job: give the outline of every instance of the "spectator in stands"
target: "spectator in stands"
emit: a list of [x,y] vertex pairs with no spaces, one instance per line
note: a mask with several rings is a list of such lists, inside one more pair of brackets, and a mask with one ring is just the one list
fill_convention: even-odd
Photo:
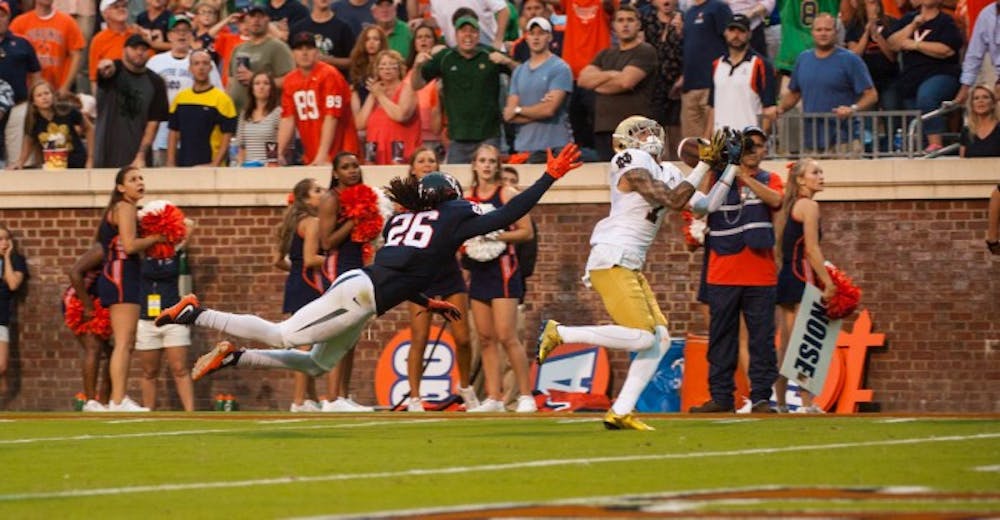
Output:
[[298,0],[270,0],[266,2],[262,0],[251,0],[251,6],[258,3],[266,8],[270,20],[269,29],[270,35],[283,42],[288,40],[291,35],[290,27],[308,18],[310,13],[308,3],[304,3]]
[[848,120],[847,124],[826,118],[805,118],[804,123],[804,146],[811,150],[825,151],[829,149],[845,152],[857,151],[860,128],[852,118],[856,112],[870,109],[875,106],[878,96],[866,67],[859,57],[836,44],[835,22],[833,16],[822,12],[812,23],[815,49],[801,53],[796,61],[789,85],[789,90],[781,99],[777,109],[780,114],[793,108],[801,98],[804,113],[834,113],[838,121]]
[[[743,149],[729,150],[735,159],[726,171],[736,168],[736,179],[714,176],[707,201],[721,201],[720,205],[694,206],[696,213],[708,212],[708,226],[711,231],[707,240],[706,297],[710,310],[710,329],[708,349],[710,400],[700,406],[692,407],[690,413],[733,412],[734,372],[738,366],[739,346],[739,317],[741,313],[745,317],[749,334],[752,413],[770,413],[769,398],[778,373],[775,351],[775,317],[777,270],[774,257],[775,234],[773,228],[773,213],[782,206],[783,185],[779,175],[763,170],[758,166],[766,154],[767,136],[755,126],[743,130]],[[716,200],[716,194],[725,196]]]
[[577,82],[571,95],[569,110],[574,139],[581,149],[594,147],[594,91],[579,84],[579,75],[583,68],[590,64],[598,53],[610,47],[611,43],[611,18],[619,2],[615,0],[562,0],[561,5],[566,16],[563,52],[561,56],[570,67]]
[[[435,79],[426,83],[423,88],[416,90],[417,100],[417,108],[421,122],[421,139],[424,146],[434,151],[440,161],[445,155],[444,130],[443,117],[439,94],[440,80]],[[414,62],[418,54],[423,53],[434,54],[437,41],[434,29],[427,23],[421,22],[412,27],[413,37],[407,63],[408,70],[406,80],[412,86],[415,69]]]
[[236,118],[237,113],[232,101],[224,91],[211,83],[210,74],[214,65],[208,52],[204,49],[190,53],[190,70],[193,81],[192,87],[179,91],[170,108],[167,166],[191,167],[196,166],[220,166],[225,163],[231,139],[236,130],[237,123]]
[[410,157],[421,144],[421,124],[417,107],[416,94],[411,85],[404,80],[406,69],[402,56],[394,50],[385,50],[376,55],[370,76],[365,84],[370,94],[362,105],[357,118],[358,130],[365,130],[365,162],[371,164],[406,164],[406,158]]
[[879,0],[863,0],[864,5],[860,9],[856,9],[854,17],[846,23],[846,32],[845,41],[849,50],[862,58],[871,76],[879,98],[879,106],[887,110],[897,110],[902,107],[895,95],[894,83],[898,75],[897,54],[888,43],[887,36],[897,20],[886,15]]
[[[147,62],[146,67],[162,77],[167,87],[168,103],[172,104],[180,91],[191,87],[194,82],[191,72],[189,56],[191,52],[193,31],[190,20],[186,16],[178,15],[170,22],[167,38],[171,47],[169,51],[157,54]],[[168,129],[167,123],[160,123],[153,145],[153,166],[159,167],[165,165],[167,161]],[[221,78],[213,60],[209,80],[212,86],[222,88]]]
[[432,56],[426,52],[419,53],[414,62],[413,87],[419,91],[430,80],[441,78],[444,111],[447,117],[449,126],[448,135],[450,140],[446,163],[470,163],[474,152],[482,144],[499,145],[499,138],[501,117],[499,103],[501,73],[509,73],[518,64],[502,53],[480,45],[479,21],[470,16],[461,16],[454,22],[459,45],[438,51]]
[[[33,84],[29,94],[31,100],[25,121],[24,131],[25,137],[19,158],[10,169],[21,169],[26,163],[30,155],[34,153],[44,157],[44,164],[47,169],[90,168],[94,141],[93,128],[79,110],[63,101],[59,102],[57,95],[48,83],[43,80]],[[46,156],[44,152],[48,150],[65,150],[66,156]],[[81,140],[81,136],[86,137],[86,144]]]
[[[965,103],[970,90],[976,83],[982,68],[984,56],[989,54],[990,60],[994,67],[996,76],[1000,79],[1000,3],[992,2],[980,11],[973,28],[964,57],[960,79],[961,86],[953,102],[960,103]],[[1000,80],[994,86],[994,93],[1000,98]]]
[[28,275],[27,262],[18,249],[12,231],[6,226],[0,223],[0,269],[0,399],[6,400],[9,392],[7,373],[9,365],[9,346],[11,342],[10,324],[12,320],[11,311],[16,308],[13,302]]
[[750,27],[749,38],[749,46],[762,57],[768,56],[768,51],[765,34],[766,21],[769,17],[771,12],[775,9],[775,0],[726,0],[733,13],[744,15],[748,19]]
[[[81,377],[83,389],[86,399],[82,412],[102,412],[107,411],[106,405],[110,395],[111,385],[109,368],[110,362],[101,363],[102,358],[109,359],[112,351],[110,343],[92,332],[86,332],[78,334],[74,330],[74,335],[84,352],[81,364]],[[96,281],[99,276],[104,257],[100,242],[94,241],[85,253],[77,258],[69,270],[68,276],[72,285],[63,293],[63,302],[64,308],[69,305],[70,298],[76,298],[77,293],[86,295],[79,299],[82,307],[81,323],[88,322],[94,313],[93,301],[98,298]]]
[[[176,304],[180,298],[178,283],[180,272],[178,255],[171,258],[158,259],[147,256],[143,258],[141,266],[141,300],[140,318],[137,325],[135,349],[143,375],[141,386],[143,406],[152,410],[157,409],[157,388],[162,359],[164,354],[182,407],[186,412],[194,411],[194,390],[187,359],[191,340],[191,326],[176,324],[167,324],[159,328],[153,322],[161,310]],[[207,51],[203,51],[207,59],[212,60]]]
[[727,25],[732,17],[732,12],[727,4],[721,0],[694,0],[690,8],[684,13],[683,26],[683,92],[681,96],[681,132],[685,137],[700,136],[711,130],[708,124],[709,99],[712,83],[712,65],[715,60],[726,53],[726,42],[724,34]]
[[521,36],[508,46],[508,51],[515,61],[522,63],[528,60],[530,56],[530,51],[526,39],[527,32],[526,25],[528,21],[536,17],[544,18],[553,26],[552,37],[548,47],[554,55],[562,57],[565,27],[553,25],[551,17],[552,13],[546,0],[526,0],[522,5],[519,19],[521,26]]
[[192,29],[193,33],[192,48],[199,49],[205,49],[210,52],[217,67],[221,67],[221,64],[217,50],[215,46],[216,33],[211,32],[214,26],[219,23],[220,15],[219,10],[214,3],[205,0],[201,0],[193,7]]
[[1000,105],[996,94],[989,86],[981,84],[972,88],[967,108],[967,125],[963,127],[960,142],[960,156],[965,157],[1000,157],[1000,112]]
[[[222,76],[223,83],[229,92],[229,72],[232,66],[232,57],[236,47],[252,40],[249,20],[244,12],[240,11],[229,15],[226,19],[222,20],[210,29],[209,35],[215,38],[213,45],[214,51],[218,58],[218,66]],[[235,33],[230,29],[235,28]]]
[[[40,77],[41,65],[32,44],[26,39],[14,34],[8,29],[11,18],[11,8],[7,2],[0,0],[0,53],[4,54],[3,65],[0,69],[0,82],[5,82],[10,90],[10,99],[4,98],[5,105],[0,111],[0,161],[13,163],[21,148],[22,130],[27,107],[24,103],[28,97],[28,86],[35,83]],[[9,150],[10,157],[6,158]],[[8,120],[12,121],[8,127]]]
[[504,121],[518,125],[514,147],[517,152],[530,152],[528,162],[541,164],[547,161],[546,149],[551,148],[554,154],[571,141],[567,107],[573,85],[572,74],[567,63],[550,51],[553,30],[548,18],[536,17],[527,22],[525,38],[531,51],[528,61],[517,66],[511,79],[510,90],[503,113]]
[[282,95],[282,119],[279,128],[278,147],[279,157],[283,157],[291,141],[293,131],[297,128],[304,150],[304,163],[310,165],[329,165],[332,157],[343,150],[358,154],[358,138],[353,115],[349,104],[350,94],[348,85],[336,68],[319,61],[314,35],[310,33],[299,33],[293,37],[292,45],[296,67],[288,76]]
[[392,50],[396,50],[406,60],[408,56],[412,35],[409,27],[407,23],[397,18],[397,10],[393,0],[376,0],[371,9],[375,24],[382,28],[387,36],[389,46]]
[[372,11],[374,0],[336,0],[332,7],[337,18],[347,23],[351,28],[355,38],[360,36],[364,27],[375,23]]
[[632,115],[652,116],[652,94],[656,78],[657,60],[655,47],[642,41],[641,28],[638,11],[632,5],[623,5],[616,11],[613,20],[613,28],[618,41],[617,45],[599,52],[592,62],[582,70],[578,80],[581,87],[595,90],[595,147],[600,160],[607,161],[614,155],[612,147],[612,133],[620,121]]
[[70,91],[81,63],[83,50],[86,44],[79,27],[71,16],[54,8],[52,0],[35,0],[34,11],[26,12],[13,19],[9,26],[10,32],[21,35],[31,43],[35,50],[41,66],[41,77],[59,91],[66,93]]
[[992,191],[988,209],[988,229],[986,237],[986,244],[989,251],[994,255],[1000,255],[1000,183]]
[[355,38],[351,28],[347,23],[337,17],[331,9],[331,0],[312,0],[313,7],[309,16],[291,25],[290,36],[304,32],[309,32],[315,35],[317,40],[316,44],[319,51],[318,59],[323,62],[335,66],[343,74],[347,74],[351,63],[349,57],[355,42]]
[[455,24],[456,14],[459,9],[471,9],[479,23],[478,30],[479,43],[497,50],[504,50],[504,37],[511,15],[505,0],[430,0],[430,7],[431,19],[436,23],[449,47],[458,47],[458,31],[459,27]]
[[[479,339],[480,351],[485,382],[486,399],[468,412],[503,412],[501,357],[499,349],[503,348],[515,374],[518,388],[517,412],[533,412],[537,410],[531,391],[525,347],[517,335],[517,306],[524,293],[524,283],[516,257],[515,244],[530,241],[533,237],[530,219],[526,214],[509,228],[501,231],[495,238],[508,246],[493,260],[465,262],[469,272],[469,295],[472,301],[472,311]],[[473,154],[472,168],[473,174],[471,187],[466,191],[465,199],[499,208],[517,194],[516,190],[503,185],[500,179],[500,156],[496,147],[484,143]],[[460,31],[459,42],[464,37]]]
[[357,94],[357,104],[352,104],[352,110],[359,112],[361,104],[365,102],[368,96],[366,82],[370,74],[371,67],[376,55],[382,51],[388,49],[388,41],[384,31],[380,27],[372,25],[364,28],[357,38],[350,55],[350,66],[348,79],[352,90]]
[[98,81],[98,64],[105,60],[122,60],[126,40],[132,35],[139,33],[139,28],[128,25],[128,0],[102,0],[100,6],[101,15],[105,23],[105,28],[99,31],[90,43],[88,54],[89,77],[92,84]]
[[170,50],[171,46],[167,38],[167,34],[170,29],[174,15],[171,11],[167,9],[167,0],[146,0],[145,3],[146,10],[138,15],[136,19],[136,25],[143,29],[143,35],[151,44],[152,49],[158,52],[162,52]]
[[244,108],[249,98],[250,80],[255,73],[266,72],[272,76],[280,89],[283,85],[284,78],[295,66],[289,47],[282,41],[272,37],[268,33],[269,18],[266,11],[260,6],[252,5],[247,7],[244,18],[250,41],[241,44],[233,50],[228,72],[230,78],[227,90],[238,111]]
[[713,65],[712,86],[710,92],[708,118],[710,126],[703,136],[709,138],[713,131],[726,127],[735,129],[762,124],[765,131],[770,128],[776,117],[776,104],[777,78],[770,63],[748,43],[751,33],[749,26],[750,21],[744,14],[734,14],[728,23],[724,34],[728,52],[716,60]]
[[664,128],[668,139],[664,144],[669,158],[676,159],[676,149],[681,139],[680,120],[681,105],[680,94],[683,82],[682,72],[683,48],[682,38],[683,28],[683,16],[677,9],[677,0],[654,0],[652,9],[642,17],[642,24],[644,31],[645,41],[653,46],[657,52],[658,66],[656,70],[652,100],[653,114],[652,118]]
[[[905,14],[894,27],[888,41],[892,48],[900,52],[903,65],[897,85],[898,94],[905,107],[919,109],[923,114],[935,110],[945,101],[953,99],[958,91],[961,68],[959,61],[960,53],[964,43],[964,36],[952,17],[940,11],[942,0],[922,0],[919,10]],[[945,120],[936,116],[923,122],[924,133],[927,139],[927,153],[942,149],[942,134],[945,129]]]
[[800,54],[813,46],[812,28],[818,15],[825,13],[834,17],[838,16],[841,0],[814,0],[810,2],[805,2],[790,0],[783,0],[780,13],[781,25],[781,39],[775,66],[783,74],[790,75]]
[[126,41],[122,60],[103,59],[98,65],[97,99],[98,117],[96,125],[93,164],[95,168],[113,168],[131,165],[140,166],[148,163],[147,154],[150,150],[159,122],[168,120],[169,112],[165,83],[160,76],[146,68],[149,45],[141,35],[134,34]]
[[279,161],[278,144],[279,123],[281,119],[280,92],[269,74],[262,72],[254,75],[251,81],[252,95],[238,122],[235,140],[239,148],[237,163],[258,162],[276,166]]

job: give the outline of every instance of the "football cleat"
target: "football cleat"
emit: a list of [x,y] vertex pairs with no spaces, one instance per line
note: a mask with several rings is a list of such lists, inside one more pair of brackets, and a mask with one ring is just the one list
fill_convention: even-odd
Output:
[[221,341],[209,352],[203,355],[197,360],[191,373],[192,380],[198,380],[203,377],[222,368],[235,364],[242,353],[241,351],[228,341]]
[[541,324],[538,339],[538,347],[537,360],[539,364],[543,363],[555,348],[563,342],[557,330],[559,323],[554,320],[546,320]]
[[613,410],[609,410],[603,419],[603,423],[606,429],[611,430],[623,430],[627,429],[645,431],[655,431],[654,427],[648,425],[637,418],[631,413],[621,416],[615,414]]
[[155,321],[155,325],[159,327],[169,324],[179,324],[186,325],[193,324],[203,309],[200,304],[196,295],[192,294],[187,294],[175,305],[162,311]]

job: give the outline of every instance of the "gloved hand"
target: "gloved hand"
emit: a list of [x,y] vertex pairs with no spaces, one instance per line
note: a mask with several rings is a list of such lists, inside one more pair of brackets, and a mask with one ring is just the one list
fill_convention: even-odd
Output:
[[741,131],[730,130],[730,132],[725,145],[728,164],[739,165],[742,156],[743,148],[743,136]]
[[725,149],[727,135],[725,129],[719,129],[714,132],[710,141],[700,140],[698,149],[700,161],[704,162],[714,169],[719,170],[724,168],[726,161],[723,156]]
[[439,314],[448,321],[456,321],[461,319],[462,314],[460,309],[454,305],[446,301],[432,298],[428,299],[427,307],[428,311]]
[[576,143],[570,143],[562,149],[558,156],[553,157],[551,148],[547,150],[547,155],[546,172],[555,179],[559,179],[569,171],[578,168],[583,164],[580,160],[580,153]]

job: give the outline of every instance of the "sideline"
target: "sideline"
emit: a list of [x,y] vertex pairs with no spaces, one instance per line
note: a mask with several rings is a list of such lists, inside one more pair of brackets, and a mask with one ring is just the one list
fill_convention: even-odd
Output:
[[472,466],[359,473],[341,473],[313,476],[290,476],[261,479],[133,486],[41,492],[0,494],[0,502],[7,502],[59,498],[84,497],[177,491],[235,488],[368,479],[396,479],[403,477],[464,474],[482,472],[494,472],[546,467],[663,460],[762,455],[793,452],[903,445],[946,442],[956,442],[1000,438],[1000,433],[986,433],[971,435],[914,438],[876,441],[839,443],[687,453],[680,453],[541,460]]

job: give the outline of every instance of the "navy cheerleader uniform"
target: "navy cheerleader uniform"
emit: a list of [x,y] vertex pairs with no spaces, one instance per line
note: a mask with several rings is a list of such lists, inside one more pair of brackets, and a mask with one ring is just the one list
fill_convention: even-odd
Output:
[[127,254],[121,241],[118,227],[110,222],[111,215],[109,211],[105,216],[98,230],[98,239],[104,252],[104,262],[97,286],[97,293],[102,305],[107,308],[114,304],[129,303],[140,305],[141,301],[140,287],[141,267],[139,255],[135,253]]
[[[469,259],[465,264],[470,272],[469,295],[473,300],[488,302],[497,298],[509,298],[522,299],[524,295],[524,284],[514,244],[507,244],[505,251],[495,259],[485,262],[480,262]],[[484,199],[478,195],[478,187],[474,187],[472,193],[468,200],[483,204],[489,204],[498,209],[504,205],[501,194],[502,190],[499,186],[489,198]]]
[[[815,284],[814,273],[805,255],[804,232],[803,223],[793,219],[791,212],[794,206],[789,211],[788,219],[782,235],[782,266],[778,275],[777,292],[777,303],[787,305],[800,303],[805,289],[805,282]],[[822,238],[822,232],[820,228],[818,237]]]
[[329,250],[326,255],[322,271],[324,289],[329,287],[341,274],[354,269],[359,269],[364,266],[362,248],[364,243],[352,241],[349,239],[343,242],[339,247]]
[[289,251],[290,269],[285,285],[283,308],[283,312],[292,314],[324,293],[323,275],[320,269],[306,268],[304,264],[304,239],[297,231],[292,240]]

